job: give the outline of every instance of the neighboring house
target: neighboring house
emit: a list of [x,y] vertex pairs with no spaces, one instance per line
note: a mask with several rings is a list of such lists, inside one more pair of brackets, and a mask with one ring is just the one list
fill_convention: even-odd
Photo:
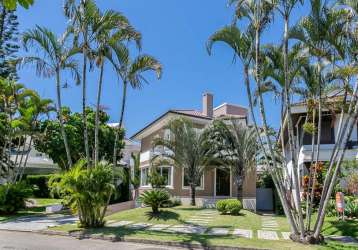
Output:
[[[308,174],[311,161],[312,139],[311,135],[306,133],[303,134],[303,125],[307,115],[307,108],[306,103],[303,102],[299,103],[293,104],[291,109],[292,115],[291,117],[295,131],[295,138],[298,146],[299,144],[298,153],[298,177],[302,184],[302,180],[303,176]],[[327,109],[323,109],[322,118],[320,148],[318,161],[323,162],[329,162],[334,146],[337,141],[338,127],[341,116],[339,111],[334,113]],[[347,149],[345,153],[344,160],[353,160],[358,159],[358,140],[357,121],[356,124],[351,135],[350,139],[347,144]],[[287,125],[286,123],[283,129],[285,152],[286,159],[288,163],[289,176],[292,174],[292,162],[290,158],[289,148],[288,144]],[[332,96],[329,101],[332,105],[335,99],[336,100],[334,96]],[[347,114],[344,114],[343,119],[347,119]],[[302,136],[303,135],[302,143],[299,142]],[[316,158],[316,154],[314,154],[314,161]],[[313,147],[317,147],[315,143]]]
[[[130,138],[140,141],[141,149],[140,161],[141,173],[141,181],[140,192],[151,188],[148,178],[151,158],[156,154],[160,153],[152,148],[152,141],[155,136],[170,137],[170,131],[164,128],[170,120],[181,117],[184,117],[191,120],[198,129],[201,129],[208,125],[216,118],[228,118],[237,119],[247,126],[248,118],[248,110],[238,105],[224,103],[213,109],[213,95],[206,92],[203,96],[203,106],[202,111],[192,110],[170,110],[163,114]],[[205,172],[196,193],[198,203],[204,206],[213,204],[218,199],[223,199],[233,197],[237,197],[237,189],[230,171],[213,168]],[[190,190],[182,168],[176,168],[172,166],[161,166],[160,172],[166,179],[168,189],[172,195],[181,199],[184,204],[189,204],[190,198],[189,194]],[[256,209],[256,172],[253,171],[245,177],[242,193],[243,204],[245,208]]]
[[[50,174],[55,172],[60,171],[60,169],[57,164],[53,162],[51,158],[47,155],[36,150],[34,146],[32,146],[29,153],[28,158],[28,160],[25,169],[24,174]],[[17,158],[17,162],[20,162],[21,157],[23,157],[23,161],[24,163],[28,151],[20,152],[19,153],[13,149],[10,158],[14,163],[16,159],[16,155],[18,154]],[[29,138],[27,138],[26,142],[28,145],[29,141]]]

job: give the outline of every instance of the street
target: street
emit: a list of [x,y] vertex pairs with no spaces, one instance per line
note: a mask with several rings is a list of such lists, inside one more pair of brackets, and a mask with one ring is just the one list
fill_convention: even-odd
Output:
[[6,231],[0,231],[0,250],[53,250],[90,250],[94,249],[103,250],[119,250],[154,250],[181,249],[171,247],[159,246],[143,244],[120,242],[112,242],[101,240],[95,240],[87,239],[79,240],[71,237],[59,236],[54,236],[44,235],[33,233],[14,232]]

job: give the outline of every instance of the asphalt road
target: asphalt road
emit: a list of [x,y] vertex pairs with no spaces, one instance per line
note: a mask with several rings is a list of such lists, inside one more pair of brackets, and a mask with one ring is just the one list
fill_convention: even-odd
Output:
[[73,250],[98,250],[142,250],[161,250],[174,249],[178,250],[181,248],[174,248],[170,247],[141,244],[134,243],[118,242],[112,242],[101,240],[95,240],[87,239],[79,240],[71,237],[59,236],[54,236],[44,235],[33,233],[12,232],[6,231],[0,231],[0,249],[3,250]]

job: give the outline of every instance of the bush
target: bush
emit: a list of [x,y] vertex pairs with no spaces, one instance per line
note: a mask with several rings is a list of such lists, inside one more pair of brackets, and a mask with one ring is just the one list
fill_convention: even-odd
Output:
[[226,199],[224,200],[220,200],[216,202],[216,207],[218,211],[222,214],[228,214],[228,213],[232,215],[239,215],[241,208],[242,210],[242,205],[240,201],[235,199]]
[[111,165],[105,162],[100,162],[97,166],[87,169],[86,166],[85,161],[81,160],[75,164],[70,171],[64,173],[59,175],[53,175],[49,181],[49,185],[53,192],[57,192],[64,199],[63,203],[71,208],[73,212],[78,212],[80,227],[90,228],[97,227],[102,227],[105,223],[104,218],[110,199],[114,190],[114,185],[112,184],[113,178],[113,174]]
[[51,176],[52,175],[29,175],[26,177],[26,181],[28,185],[32,187],[33,191],[33,195],[37,198],[50,198],[50,190],[48,186],[48,182]]
[[347,197],[345,207],[345,215],[349,217],[354,217],[358,218],[358,199],[350,198]]
[[170,197],[169,193],[165,190],[161,189],[152,189],[154,190],[149,190],[144,192],[140,197],[140,201],[144,203],[144,205],[149,206],[152,208],[152,212],[154,213],[158,213],[159,211],[159,206],[160,208],[163,204],[167,204],[170,198]]
[[21,209],[25,208],[25,201],[32,193],[31,188],[28,187],[25,182],[18,182],[20,183],[0,185],[0,214],[13,214],[20,210]]
[[337,215],[336,206],[336,201],[334,199],[330,199],[326,209],[326,214],[328,217],[332,217]]
[[163,208],[169,208],[178,206],[182,205],[182,203],[180,199],[178,198],[170,198],[167,203],[162,204],[160,207]]

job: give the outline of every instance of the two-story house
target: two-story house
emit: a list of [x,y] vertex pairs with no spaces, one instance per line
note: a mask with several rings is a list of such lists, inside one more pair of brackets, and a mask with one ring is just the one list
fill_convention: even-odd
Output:
[[[171,133],[165,127],[170,120],[180,117],[184,117],[191,120],[198,129],[201,129],[208,125],[216,118],[229,118],[240,120],[243,124],[247,125],[248,121],[248,110],[242,106],[224,103],[215,108],[213,106],[213,95],[209,93],[205,93],[202,100],[203,102],[202,111],[194,110],[169,110],[147,125],[131,137],[134,139],[140,141],[141,149],[140,161],[141,175],[140,192],[151,188],[148,178],[151,158],[156,153],[152,146],[152,141],[155,136],[169,137]],[[223,199],[233,197],[237,197],[237,189],[233,180],[233,177],[229,171],[213,168],[205,172],[197,189],[197,204],[204,206],[212,205],[218,199]],[[161,166],[160,171],[161,175],[165,177],[168,190],[172,195],[181,199],[183,204],[189,204],[190,198],[189,186],[182,168],[171,166]],[[243,184],[242,193],[243,204],[245,208],[256,209],[256,172],[254,170],[246,176]]]
[[[294,128],[294,133],[296,142],[299,146],[297,151],[298,155],[297,159],[298,161],[298,176],[301,181],[303,176],[308,174],[312,155],[312,137],[309,133],[305,133],[303,128],[307,115],[307,106],[305,102],[301,102],[292,105],[291,110],[291,116]],[[337,142],[338,132],[341,115],[338,109],[334,112],[325,108],[324,107],[322,114],[321,136],[320,143],[320,148],[318,158],[318,162],[328,162],[332,154],[334,147]],[[357,121],[347,145],[347,148],[344,156],[344,160],[358,160],[358,140]],[[292,167],[289,151],[287,129],[286,122],[283,130],[283,134],[286,162],[287,160],[289,173],[291,175]],[[333,96],[326,101],[333,103],[335,99]],[[313,147],[317,147],[317,135],[316,140]],[[314,161],[316,158],[316,149],[313,158]],[[343,119],[347,119],[347,114],[344,114]]]

